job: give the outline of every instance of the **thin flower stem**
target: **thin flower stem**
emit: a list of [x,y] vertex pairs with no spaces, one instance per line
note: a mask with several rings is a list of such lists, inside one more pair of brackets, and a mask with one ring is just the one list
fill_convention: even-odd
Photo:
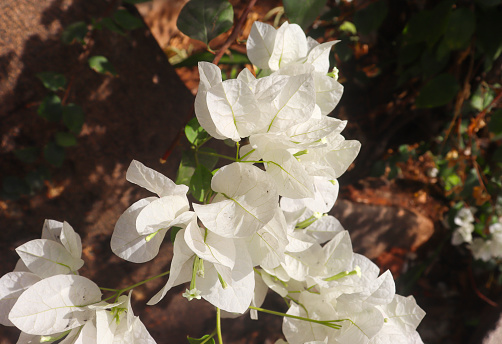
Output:
[[116,292],[120,289],[116,289],[108,288],[100,287],[98,288],[104,291],[109,291]]
[[223,344],[221,329],[221,312],[220,308],[216,308],[217,311],[216,316],[216,328],[218,340],[219,344]]
[[99,289],[110,291],[116,291],[116,293],[109,297],[101,301],[106,301],[115,297],[116,297],[117,300],[121,294],[134,288],[156,279],[164,276],[170,273],[170,271],[167,271],[157,275],[149,278],[137,283],[122,289],[117,289],[101,288]]
[[213,338],[216,334],[217,333],[217,329],[215,329],[205,340],[200,343],[200,344],[204,344],[206,343]]
[[237,160],[233,157],[228,156],[216,153],[204,151],[198,151],[198,153],[208,155],[217,157],[227,159],[232,161],[236,161]]
[[348,320],[349,319],[331,320],[316,320],[308,318],[292,315],[265,309],[252,306],[249,306],[249,309],[253,309],[258,311],[275,315],[285,317],[291,318],[299,320],[306,321],[326,326],[334,329],[338,329],[342,327],[340,326],[342,325],[334,324],[336,322],[340,322]]

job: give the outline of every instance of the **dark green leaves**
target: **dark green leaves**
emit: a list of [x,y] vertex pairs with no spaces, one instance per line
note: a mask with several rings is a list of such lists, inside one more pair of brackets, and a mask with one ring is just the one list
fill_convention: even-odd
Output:
[[44,148],[44,156],[47,162],[56,167],[60,167],[62,164],[64,160],[65,154],[64,148],[63,148],[55,143],[53,142],[49,142]]
[[196,117],[193,118],[193,119],[189,121],[185,128],[185,134],[189,142],[195,146],[199,146],[200,145],[204,142],[210,137],[208,133],[201,127]]
[[113,19],[118,26],[125,30],[133,30],[139,28],[143,26],[143,24],[142,20],[136,17],[125,9],[121,9],[116,11],[113,13]]
[[39,148],[35,147],[29,147],[25,148],[14,151],[14,154],[18,160],[19,159],[22,162],[29,164],[34,163],[38,158],[39,152],[40,152]]
[[494,134],[494,140],[501,139],[502,137],[502,109],[498,109],[492,113],[491,118],[488,124],[488,128],[490,132]]
[[296,0],[283,0],[284,9],[285,13],[288,18],[290,22],[295,23],[301,26],[304,30],[308,28],[320,14],[322,10],[326,4],[327,0],[304,0],[300,1]]
[[386,1],[381,0],[370,4],[364,8],[356,12],[354,19],[354,22],[356,26],[358,31],[363,34],[368,34],[378,29],[387,15],[388,9]]
[[465,48],[469,44],[471,37],[475,31],[476,23],[476,19],[474,13],[470,10],[466,8],[459,8],[451,13],[448,22],[445,32],[444,39],[446,44],[451,50],[455,50]]
[[58,145],[62,147],[66,147],[75,146],[77,143],[76,137],[72,134],[67,132],[57,132],[55,135],[55,141]]
[[444,33],[448,23],[448,20],[453,1],[449,0],[443,0],[431,10],[422,11],[413,16],[408,23],[404,31],[406,41],[410,44],[421,42],[425,42],[430,47],[432,47]]
[[182,8],[177,21],[177,26],[179,30],[189,37],[202,41],[207,45],[212,39],[229,30],[233,24],[233,7],[227,0],[191,0]]
[[41,104],[37,110],[38,115],[45,119],[49,121],[56,122],[60,120],[62,115],[62,110],[61,99],[55,94],[50,94],[44,98]]
[[108,73],[114,76],[118,75],[117,74],[113,66],[108,60],[106,57],[102,56],[93,56],[89,58],[88,63],[91,69],[95,70],[96,72],[104,74]]
[[199,164],[195,169],[194,173],[190,181],[190,185],[189,186],[191,193],[194,198],[200,202],[204,202],[207,196],[211,191],[211,183],[212,175],[211,171],[204,166]]
[[81,107],[75,104],[71,103],[63,107],[63,122],[66,127],[71,131],[76,134],[80,133],[84,122],[84,113]]
[[454,77],[450,74],[445,73],[438,76],[428,82],[421,90],[419,94],[416,99],[416,106],[419,108],[430,108],[445,105],[456,95],[460,88],[458,83]]
[[82,44],[84,44],[84,38],[86,35],[88,31],[87,24],[84,22],[80,21],[72,24],[67,27],[66,28],[63,32],[61,36],[61,38],[62,42],[66,44],[70,44],[74,41],[76,41]]
[[42,82],[45,88],[55,92],[64,88],[66,84],[66,79],[64,75],[58,73],[52,72],[42,72],[37,74],[37,76]]
[[[205,335],[199,339],[195,338],[187,337],[189,344],[203,344],[201,343],[208,344],[215,344],[215,340],[208,335]],[[211,339],[208,339],[209,338]]]

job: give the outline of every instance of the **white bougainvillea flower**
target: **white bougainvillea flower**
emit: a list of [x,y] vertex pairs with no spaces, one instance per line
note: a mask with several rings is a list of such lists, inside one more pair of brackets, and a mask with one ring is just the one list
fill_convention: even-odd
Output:
[[9,272],[0,278],[0,324],[7,326],[15,326],[8,318],[8,315],[14,305],[21,294],[30,287],[41,280],[41,278],[35,274],[30,272]]
[[[203,261],[203,274],[196,274],[195,285],[201,297],[222,310],[233,313],[244,313],[250,305],[254,295],[254,275],[252,263],[244,243],[242,240],[235,240],[235,249],[239,254],[239,258],[235,260],[234,265],[232,269],[226,266],[219,264],[215,264],[208,261]],[[177,233],[174,245],[173,256],[169,278],[166,284],[147,304],[151,305],[158,303],[172,287],[186,282],[191,281],[194,261],[196,256],[185,240],[187,229],[182,229]]]
[[254,234],[246,239],[246,244],[254,266],[261,266],[270,269],[272,269],[278,266],[285,261],[285,255],[286,247],[289,243],[287,235],[287,225],[282,211],[277,207],[275,216],[263,227]]
[[76,275],[58,275],[46,278],[34,284],[21,294],[10,312],[8,318],[17,328],[26,333],[36,335],[50,335],[56,333],[65,331],[82,325],[89,320],[93,318],[93,310],[87,306],[101,301],[101,292],[99,288],[95,283],[84,277]]
[[212,179],[211,184],[212,190],[219,193],[211,204],[203,205],[193,204],[194,211],[207,229],[223,237],[247,237],[255,233],[272,219],[278,206],[278,195],[273,181],[267,173],[250,164],[242,163],[233,163],[219,169]]
[[184,185],[178,185],[168,178],[138,162],[133,160],[127,172],[126,178],[130,181],[145,188],[150,191],[156,193],[159,197],[149,197],[136,202],[123,213],[117,222],[111,240],[111,247],[113,252],[120,257],[131,262],[141,263],[151,260],[158,254],[160,246],[169,228],[176,226],[184,227],[195,215],[189,211],[189,204],[186,195],[188,187]]
[[404,297],[396,294],[392,302],[384,306],[379,307],[385,318],[384,324],[380,332],[372,338],[369,344],[385,344],[389,343],[408,344],[419,344],[423,343],[419,334],[415,331],[418,325],[426,314],[417,304],[413,296]]
[[46,239],[34,239],[16,248],[16,251],[29,270],[41,277],[44,278],[61,274],[67,274],[75,272],[83,266],[84,262],[82,259],[74,257],[62,244]]

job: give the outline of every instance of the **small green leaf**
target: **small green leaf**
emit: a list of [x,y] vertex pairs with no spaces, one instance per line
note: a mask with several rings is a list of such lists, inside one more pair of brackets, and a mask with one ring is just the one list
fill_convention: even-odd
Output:
[[193,150],[188,151],[184,151],[182,154],[182,158],[178,170],[175,182],[177,184],[183,184],[188,186],[190,185],[190,181],[192,177],[195,170],[196,164]]
[[49,142],[44,148],[44,156],[47,162],[56,167],[60,167],[61,166],[63,162],[65,157],[65,153],[64,148],[63,148],[55,143],[53,142]]
[[78,143],[74,135],[70,133],[66,132],[57,132],[55,135],[55,141],[58,145],[62,147],[67,147],[74,146]]
[[[202,61],[211,62],[214,58],[214,54],[207,51],[202,51],[204,52],[197,53],[190,56],[184,60],[172,66],[176,68],[197,66],[198,62]],[[219,64],[227,64],[231,65],[238,64],[236,65],[251,64],[247,56],[247,55],[231,50],[230,51],[230,55],[224,55],[220,60]]]
[[354,22],[359,32],[366,35],[378,29],[386,17],[388,12],[388,7],[386,1],[381,0],[369,4],[369,5],[355,13]]
[[406,41],[410,44],[421,42],[425,42],[430,47],[434,46],[434,45],[444,33],[448,22],[448,20],[453,2],[452,0],[443,0],[431,10],[427,10],[421,11],[414,15],[409,21],[403,32],[405,36]]
[[466,8],[459,8],[451,13],[449,17],[448,23],[445,32],[444,40],[448,47],[452,50],[462,49],[466,47],[469,43],[472,36],[475,30],[476,24],[476,20],[474,12]]
[[118,25],[114,20],[108,17],[105,17],[107,18],[103,18],[97,25],[96,28],[100,27],[98,28],[104,27],[109,30],[113,32],[117,33],[121,35],[125,35],[125,31],[120,27]]
[[471,107],[479,111],[481,111],[485,109],[493,101],[495,94],[495,93],[492,89],[483,87],[480,85],[471,97],[470,103]]
[[296,0],[283,0],[284,10],[286,15],[291,23],[295,23],[301,26],[303,30],[307,29],[315,20],[320,14],[327,2],[327,0],[304,0],[300,1]]
[[88,61],[90,68],[96,71],[96,72],[104,74],[108,73],[114,76],[118,75],[117,74],[113,66],[108,60],[106,57],[102,56],[91,56]]
[[187,337],[189,344],[200,344],[202,343],[207,344],[215,344],[215,342],[214,338],[208,339],[211,336],[209,335],[205,335],[199,339],[190,337],[189,336]]
[[212,175],[211,171],[201,164],[196,167],[193,175],[190,181],[190,185],[189,186],[191,193],[194,198],[200,202],[204,201],[208,193],[211,192],[211,185]]
[[342,62],[346,62],[351,59],[353,55],[353,51],[352,50],[349,46],[346,39],[342,39],[341,41],[334,46],[334,52]]
[[209,135],[200,125],[196,117],[192,118],[185,127],[185,134],[189,142],[193,144],[193,145],[197,147],[209,137]]
[[113,19],[117,25],[121,27],[122,29],[131,31],[141,27],[143,27],[143,21],[124,9],[119,9],[113,13]]
[[180,13],[177,22],[177,26],[180,31],[191,38],[202,41],[207,45],[212,39],[229,30],[233,24],[233,8],[229,1],[223,0],[191,0],[185,4]]
[[213,155],[203,154],[204,152],[213,153],[217,153],[217,151],[211,148],[205,147],[199,149],[198,159],[199,163],[200,164],[204,165],[208,170],[213,170],[217,163],[219,158]]
[[84,113],[81,107],[75,104],[71,103],[65,106],[64,106],[62,111],[63,113],[63,122],[66,127],[71,131],[76,134],[80,133],[84,122],[85,116],[84,118]]
[[59,73],[51,72],[42,72],[37,74],[37,76],[42,82],[45,88],[46,88],[54,92],[64,88],[66,84],[66,80],[65,76]]
[[175,241],[175,238],[177,234],[182,228],[174,226],[170,228],[170,238],[172,243],[176,242]]
[[88,31],[87,25],[84,21],[80,21],[71,24],[67,27],[66,27],[61,36],[62,42],[65,44],[69,44],[74,43],[72,42],[76,40],[78,43],[85,44],[84,39]]
[[416,106],[419,108],[431,108],[444,105],[454,98],[460,88],[460,87],[454,76],[446,73],[438,76],[431,80],[421,89],[419,94],[416,99]]
[[38,147],[29,147],[27,148],[19,149],[15,151],[14,152],[14,156],[15,154],[16,158],[25,163],[30,164],[35,162],[38,158],[40,151]]
[[502,109],[499,109],[495,111],[491,114],[490,122],[489,120],[488,127],[489,131],[494,134],[494,136],[493,140],[497,140],[502,138]]
[[339,28],[341,31],[351,33],[352,35],[356,35],[357,34],[357,30],[355,25],[351,22],[347,21],[344,21],[340,26]]
[[45,119],[49,121],[56,122],[60,120],[62,115],[62,110],[61,99],[55,94],[50,94],[44,98],[41,104],[37,110],[38,115]]
[[2,197],[9,199],[17,199],[21,195],[30,193],[30,188],[28,184],[22,179],[16,176],[5,176],[2,182]]

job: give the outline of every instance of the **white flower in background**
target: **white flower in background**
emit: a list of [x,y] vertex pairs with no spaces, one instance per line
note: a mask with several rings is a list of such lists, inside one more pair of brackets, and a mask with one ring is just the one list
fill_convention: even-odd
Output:
[[452,238],[452,245],[459,245],[464,242],[471,243],[472,241],[472,233],[474,230],[474,217],[472,212],[470,208],[462,207],[458,212],[454,218],[454,223],[459,227],[455,229]]

